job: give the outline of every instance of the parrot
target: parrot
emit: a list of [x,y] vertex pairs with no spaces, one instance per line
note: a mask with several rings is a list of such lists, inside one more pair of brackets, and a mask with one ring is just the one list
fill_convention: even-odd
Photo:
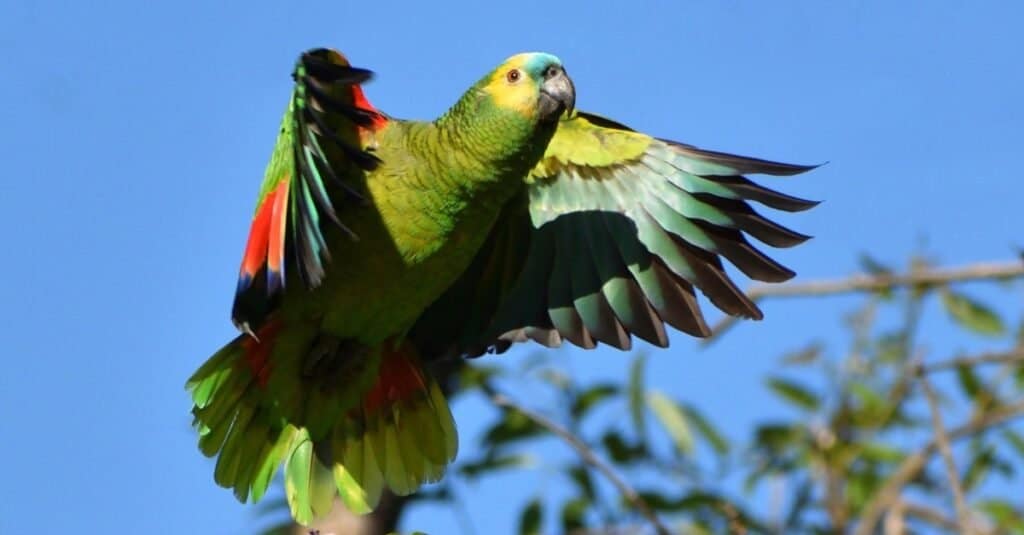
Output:
[[264,178],[242,258],[230,317],[240,333],[208,359],[187,381],[200,452],[216,459],[213,479],[243,502],[260,500],[280,470],[292,518],[305,525],[329,512],[336,498],[355,514],[371,513],[385,490],[404,496],[441,479],[458,450],[456,426],[441,387],[426,369],[431,362],[503,353],[516,343],[532,341],[551,348],[568,343],[588,349],[603,345],[629,351],[635,337],[662,348],[669,344],[668,327],[699,338],[710,335],[696,292],[727,315],[761,320],[762,312],[728,275],[723,258],[752,280],[781,283],[796,274],[751,244],[747,236],[774,248],[790,248],[810,238],[762,216],[751,203],[785,212],[800,212],[818,204],[759,185],[744,175],[792,176],[814,168],[717,152],[644,134],[612,120],[576,109],[576,88],[558,56],[540,52],[515,54],[478,80],[449,109],[433,121],[400,120],[373,107],[362,90],[374,73],[354,66],[339,51],[319,47],[302,53],[292,69],[293,87]]

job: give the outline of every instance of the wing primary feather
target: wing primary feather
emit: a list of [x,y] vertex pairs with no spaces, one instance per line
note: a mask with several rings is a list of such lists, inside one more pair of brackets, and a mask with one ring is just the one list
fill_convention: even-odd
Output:
[[[302,199],[296,199],[297,214],[293,226],[295,230],[293,235],[297,242],[297,250],[301,275],[307,287],[315,287],[320,283],[323,273],[320,263],[320,258],[316,250],[322,237],[316,223],[316,215],[309,213],[313,208],[308,205],[308,192],[304,183],[300,181],[297,187],[300,191]],[[318,243],[311,241],[316,239]]]
[[[316,169],[322,169],[331,182],[341,188],[344,193],[350,198],[359,202],[365,203],[365,197],[339,178],[333,168],[329,165],[329,161],[321,145],[315,132],[312,132],[313,128],[308,127],[305,137],[307,150],[312,150],[317,162],[321,165]],[[311,112],[311,116],[318,121],[320,120],[318,115]],[[321,129],[320,122],[315,125],[317,130]],[[323,188],[323,185],[318,186]],[[320,176],[318,172],[317,177]]]
[[[310,197],[319,208],[318,213],[322,212],[325,215],[334,223],[339,226],[344,227],[346,226],[338,219],[337,214],[322,183],[317,180],[304,177],[302,180],[303,187],[310,192]],[[304,162],[307,167],[316,165],[313,155],[308,148],[304,148]]]
[[727,188],[742,198],[760,203],[771,208],[793,213],[807,210],[818,205],[821,201],[813,201],[785,194],[780,192],[760,185],[742,176],[725,176],[709,175],[703,178],[716,182]]
[[746,275],[752,279],[764,282],[783,282],[795,276],[794,272],[772,259],[750,244],[740,232],[734,229],[725,229],[696,219],[695,224],[702,228],[715,244],[716,251],[723,255]]
[[[306,152],[306,147],[302,147],[302,154],[296,154],[295,157],[298,163],[302,177],[301,181],[304,185],[310,182],[315,182],[319,183],[317,165],[316,161],[311,158],[311,154]],[[338,219],[332,204],[327,199],[327,204],[330,209],[325,211],[327,214],[340,228],[344,232],[353,240],[357,240],[358,236]],[[313,216],[307,210],[304,214],[307,218]],[[315,232],[319,233],[319,228],[317,227]],[[322,167],[327,168],[327,166]]]
[[735,170],[737,174],[765,174],[779,176],[790,176],[813,170],[820,165],[802,165],[790,164],[702,149],[689,145],[665,139],[658,139],[671,147],[677,152],[697,160],[719,164]]
[[324,89],[319,81],[314,78],[307,76],[300,80],[305,84],[311,100],[315,102],[324,110],[340,114],[358,126],[366,128],[372,127],[374,123],[378,118],[378,113],[349,104],[337,98]]
[[594,225],[598,216],[588,213],[580,222],[580,232],[583,239],[577,241],[577,248],[572,257],[574,266],[572,283],[576,297],[575,303],[585,324],[595,338],[604,343],[623,350],[631,349],[631,338],[617,318],[603,292],[603,286],[614,277],[622,277],[623,273],[615,273],[613,264],[606,260],[608,244],[600,242],[594,235]]
[[799,233],[772,221],[760,215],[745,201],[737,199],[728,199],[705,193],[697,193],[692,196],[702,202],[708,204],[725,213],[734,221],[737,228],[752,235],[757,239],[773,247],[786,248],[798,245],[808,240],[810,236]]
[[369,81],[373,75],[372,71],[365,69],[340,64],[329,60],[329,56],[337,53],[329,49],[323,48],[317,48],[305,52],[300,59],[300,65],[311,75],[329,82],[334,82],[346,84],[360,84]]
[[[303,118],[311,122],[316,125],[319,135],[323,136],[329,139],[342,150],[345,156],[364,170],[373,170],[382,162],[376,156],[369,152],[353,146],[339,136],[324,121],[318,112],[307,106],[303,108]],[[327,161],[326,156],[323,161]]]
[[697,279],[693,282],[716,307],[730,315],[746,317],[761,320],[764,315],[752,300],[735,284],[725,271],[720,259],[715,255],[674,236],[673,240],[680,253],[694,270]]
[[557,223],[549,223],[549,232],[555,233],[554,254],[553,266],[549,274],[548,289],[548,313],[553,324],[561,336],[578,346],[587,349],[595,347],[593,340],[583,323],[582,319],[577,311],[573,300],[571,264],[569,246],[573,237],[568,234],[570,230],[564,227],[554,228]]
[[693,286],[684,279],[677,276],[659,259],[655,259],[652,266],[652,270],[664,293],[665,301],[663,306],[657,310],[660,317],[671,326],[693,336],[706,337],[710,335],[711,331],[706,323],[695,295]]
[[[667,347],[668,341],[662,322],[655,309],[655,303],[660,304],[663,297],[660,286],[650,271],[650,263],[652,256],[639,241],[637,236],[617,229],[616,223],[610,220],[613,214],[605,212],[598,212],[603,216],[602,220],[619,253],[620,262],[629,270],[638,291],[634,292],[627,284],[626,297],[630,303],[628,308],[632,313],[632,320],[628,322],[620,315],[624,325],[634,334],[648,342],[661,347]],[[642,260],[648,262],[646,266],[639,265]]]

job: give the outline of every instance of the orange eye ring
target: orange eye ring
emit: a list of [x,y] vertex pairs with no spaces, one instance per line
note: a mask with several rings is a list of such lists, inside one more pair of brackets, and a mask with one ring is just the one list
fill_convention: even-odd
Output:
[[506,78],[509,83],[515,83],[519,81],[521,74],[518,69],[511,69],[506,73]]

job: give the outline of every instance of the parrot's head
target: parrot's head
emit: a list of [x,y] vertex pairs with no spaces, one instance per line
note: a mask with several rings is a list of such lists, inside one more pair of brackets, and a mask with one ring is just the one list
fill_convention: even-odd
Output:
[[512,111],[535,121],[546,123],[555,121],[565,112],[571,112],[575,104],[575,91],[573,83],[566,73],[558,57],[545,53],[535,52],[518,54],[509,58],[482,80],[481,90],[489,96],[494,104],[502,111]]

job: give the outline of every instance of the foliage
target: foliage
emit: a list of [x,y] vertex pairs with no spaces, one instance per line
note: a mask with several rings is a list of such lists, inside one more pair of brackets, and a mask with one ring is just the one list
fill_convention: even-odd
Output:
[[[790,409],[788,418],[759,422],[744,437],[729,436],[716,426],[716,416],[700,409],[700,402],[646,387],[644,355],[637,355],[623,366],[623,383],[581,383],[562,365],[556,352],[539,353],[527,370],[469,366],[458,372],[463,391],[482,391],[500,407],[472,455],[461,455],[450,478],[479,479],[507,470],[556,470],[562,482],[557,502],[545,494],[512,497],[520,509],[519,534],[541,533],[552,528],[565,533],[649,533],[653,526],[645,508],[673,533],[858,533],[1024,533],[1024,494],[1009,496],[991,489],[1021,488],[1024,465],[1024,328],[1009,328],[1020,321],[973,296],[986,285],[1009,289],[1011,277],[979,277],[971,284],[927,276],[931,267],[919,259],[914,261],[909,276],[897,281],[891,269],[865,256],[866,275],[892,284],[872,284],[843,322],[850,338],[847,343],[811,341],[780,357],[776,373],[764,379],[764,388]],[[933,328],[958,328],[989,352],[963,355],[927,344]],[[558,403],[544,406],[543,417],[508,400],[498,388],[515,389],[520,382],[542,389]],[[539,442],[552,440],[552,425],[574,453],[553,467],[532,458]],[[443,486],[423,499],[455,502],[457,498]],[[615,485],[614,477],[638,483],[623,490]],[[600,418],[610,411],[628,418]]]

